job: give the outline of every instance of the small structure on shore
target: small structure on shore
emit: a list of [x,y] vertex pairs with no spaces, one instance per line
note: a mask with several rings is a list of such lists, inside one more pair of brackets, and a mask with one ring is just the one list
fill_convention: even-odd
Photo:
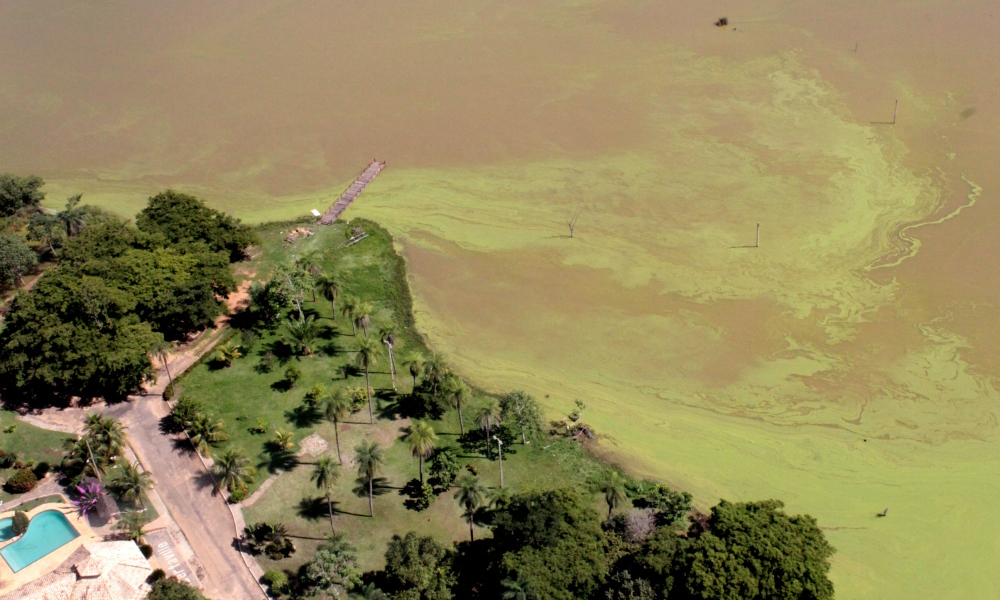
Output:
[[726,17],[721,17],[715,22],[715,26],[720,27],[724,27],[728,26],[728,18]]

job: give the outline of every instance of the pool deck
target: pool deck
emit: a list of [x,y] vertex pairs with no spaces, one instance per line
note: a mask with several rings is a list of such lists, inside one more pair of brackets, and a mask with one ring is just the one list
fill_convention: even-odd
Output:
[[[85,518],[79,516],[76,507],[67,503],[53,503],[41,505],[27,512],[28,517],[32,518],[39,513],[50,510],[58,510],[67,518],[80,535],[76,538],[19,571],[15,574],[4,560],[0,557],[0,592],[8,591],[34,581],[60,565],[75,551],[82,545],[86,543],[102,541],[102,537],[94,532]],[[11,510],[0,513],[0,519],[9,517],[13,517],[15,511]],[[0,548],[15,542],[19,537],[0,543]]]

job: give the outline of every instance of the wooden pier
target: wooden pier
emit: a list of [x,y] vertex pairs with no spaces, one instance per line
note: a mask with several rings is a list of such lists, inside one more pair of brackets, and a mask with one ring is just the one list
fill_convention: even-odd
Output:
[[347,208],[360,194],[365,188],[386,165],[384,161],[380,162],[374,161],[364,170],[346,191],[342,195],[337,201],[333,203],[323,216],[319,220],[319,224],[326,225],[330,225],[334,223]]

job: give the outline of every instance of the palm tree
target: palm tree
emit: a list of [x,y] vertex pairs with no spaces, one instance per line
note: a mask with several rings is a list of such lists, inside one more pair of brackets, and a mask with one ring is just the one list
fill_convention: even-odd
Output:
[[315,286],[318,292],[327,300],[331,302],[333,318],[336,319],[337,312],[336,307],[336,301],[342,293],[342,289],[338,281],[331,275],[323,274],[316,279]]
[[339,422],[351,414],[352,404],[351,399],[344,388],[337,388],[333,393],[327,396],[324,415],[326,419],[334,424],[335,428],[335,439],[339,462],[343,464],[340,445],[339,444]]
[[394,333],[391,328],[383,328],[380,333],[380,337],[383,344],[387,346],[390,363],[390,372],[391,374],[393,391],[396,391],[395,376],[396,369],[394,361],[393,349],[396,343],[396,338]]
[[127,436],[125,429],[121,422],[111,417],[106,417],[100,414],[91,412],[87,415],[85,423],[85,431],[92,441],[96,442],[96,446],[91,449],[102,454],[106,462],[111,462],[123,452],[126,444]]
[[[100,461],[95,460],[92,451],[92,447],[97,444],[95,440],[92,444],[91,436],[89,434],[77,439],[70,438],[66,440],[63,445],[65,451],[65,455],[63,459],[63,465],[67,470],[74,471],[78,468],[84,473],[89,469],[95,477],[100,478],[103,474],[106,466],[102,456]],[[8,457],[14,453],[8,452]]]
[[370,583],[364,587],[350,593],[350,597],[351,597],[357,600],[390,600],[388,595],[385,594],[380,588],[376,587],[374,583]]
[[220,453],[214,462],[212,469],[222,486],[231,491],[245,487],[254,481],[255,469],[250,466],[250,460],[242,451],[230,446]]
[[82,197],[82,194],[78,194],[67,199],[66,208],[57,215],[58,220],[65,231],[68,238],[73,237],[79,233],[86,225],[85,212],[82,208],[76,208]]
[[173,389],[173,383],[167,359],[167,353],[173,349],[173,344],[165,340],[162,335],[161,335],[151,351],[161,359],[165,371],[168,377],[169,385],[171,392]]
[[522,579],[521,573],[517,573],[515,578],[510,577],[503,579],[500,583],[502,589],[501,600],[533,600],[535,597],[532,591],[530,583]]
[[351,322],[353,335],[356,336],[356,327],[355,314],[359,305],[358,299],[351,297],[345,297],[343,301],[341,310],[343,315]]
[[146,518],[143,513],[133,510],[130,510],[120,513],[119,521],[115,526],[116,529],[123,531],[128,539],[137,543],[141,541],[145,534],[144,529]]
[[368,328],[372,322],[372,314],[374,310],[371,304],[367,302],[363,302],[356,305],[353,317],[356,325],[361,327],[366,337],[368,336]]
[[449,373],[442,385],[442,391],[447,399],[448,397],[457,409],[460,422],[461,435],[465,436],[464,421],[462,407],[463,401],[467,402],[471,395],[469,387],[457,376]]
[[331,457],[320,457],[315,464],[313,472],[310,479],[315,482],[317,487],[324,492],[327,500],[331,529],[334,535],[336,534],[334,523],[332,507],[332,489],[340,477],[340,466],[334,462]]
[[310,315],[300,320],[289,319],[285,324],[286,330],[284,336],[284,341],[289,344],[296,353],[303,355],[311,355],[312,351],[311,347],[313,343],[319,335],[319,326],[315,321],[314,317]]
[[230,367],[235,359],[240,358],[242,354],[239,347],[231,343],[225,343],[220,345],[216,349],[216,359],[221,363],[227,367]]
[[381,470],[384,460],[382,449],[375,441],[368,440],[362,442],[355,449],[355,463],[358,469],[358,476],[368,480],[370,511],[370,516],[374,517],[373,498],[373,481],[375,477]]
[[191,442],[194,446],[197,452],[206,457],[210,456],[214,444],[228,439],[228,435],[223,432],[224,421],[215,419],[212,414],[196,414],[190,421],[184,424]]
[[491,452],[490,439],[492,428],[499,424],[501,417],[501,413],[499,405],[496,400],[491,399],[483,406],[479,410],[476,415],[476,421],[480,429],[485,431],[485,437],[487,452],[487,457],[491,458]]
[[367,338],[359,341],[359,347],[356,356],[356,365],[360,368],[364,370],[366,379],[366,392],[368,399],[370,418],[370,423],[374,424],[369,371],[376,366],[378,362],[377,345],[372,341]]
[[416,388],[416,383],[417,377],[424,371],[424,360],[422,356],[418,354],[413,354],[403,364],[409,371],[413,379],[413,388]]
[[275,430],[275,436],[272,440],[272,443],[281,450],[285,451],[290,449],[294,446],[293,437],[295,433],[279,428]]
[[126,462],[118,475],[111,483],[120,491],[122,499],[132,502],[138,506],[141,500],[141,494],[145,491],[151,489],[154,483],[150,474],[141,470],[139,464]]
[[420,481],[422,485],[424,481],[423,470],[423,460],[433,452],[437,442],[437,437],[436,433],[431,425],[425,421],[414,420],[407,435],[404,438],[412,455],[418,458],[419,464]]
[[458,488],[454,497],[465,510],[464,515],[469,524],[470,532],[470,540],[474,541],[473,524],[475,512],[483,503],[486,495],[486,490],[478,478],[470,474],[466,473],[455,482],[456,487]]
[[626,497],[625,483],[617,471],[610,471],[601,484],[600,490],[604,495],[609,509],[607,518],[611,519],[612,511],[624,501]]
[[439,386],[447,376],[450,371],[445,361],[443,356],[437,353],[432,353],[430,358],[425,362],[424,367],[423,376],[432,383],[432,393],[436,399]]

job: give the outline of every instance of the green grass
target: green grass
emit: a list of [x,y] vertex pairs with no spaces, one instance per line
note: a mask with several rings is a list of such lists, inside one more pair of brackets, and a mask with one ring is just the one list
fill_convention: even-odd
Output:
[[[223,444],[237,447],[253,458],[259,471],[251,493],[273,474],[280,478],[244,511],[248,523],[267,521],[284,523],[295,537],[298,552],[289,559],[274,562],[260,556],[262,567],[294,570],[307,561],[330,528],[326,505],[310,477],[314,456],[303,456],[286,470],[267,448],[276,428],[293,431],[295,443],[315,432],[330,444],[326,454],[335,456],[333,425],[322,420],[300,419],[296,414],[308,389],[319,382],[331,390],[339,386],[363,387],[364,374],[344,378],[343,367],[353,362],[356,341],[349,323],[342,317],[333,320],[329,303],[322,299],[304,304],[329,330],[328,339],[321,341],[314,356],[289,358],[266,375],[254,370],[262,355],[280,337],[281,327],[262,336],[252,354],[236,360],[230,368],[215,368],[208,360],[190,370],[179,384],[184,394],[199,398],[217,418],[223,419],[229,440]],[[341,444],[346,464],[333,496],[337,513],[334,524],[358,547],[361,566],[366,569],[381,568],[387,541],[394,535],[414,531],[448,542],[468,539],[468,528],[450,491],[438,495],[430,507],[422,512],[408,508],[401,489],[418,475],[418,465],[401,440],[410,421],[399,417],[394,402],[405,402],[413,381],[403,368],[397,380],[398,396],[393,395],[385,351],[370,381],[378,397],[376,425],[369,425],[365,408],[341,425]],[[345,294],[373,303],[375,310],[371,335],[390,325],[397,334],[396,357],[398,366],[411,353],[429,354],[414,326],[403,260],[395,253],[390,236],[374,223],[355,221],[352,226],[363,226],[370,237],[355,246],[337,249],[344,241],[344,224],[317,228],[316,235],[286,248],[282,243],[291,225],[283,224],[261,228],[260,254],[248,267],[262,280],[277,266],[306,251],[317,250],[322,258],[322,268],[340,278]],[[504,452],[505,485],[513,490],[543,489],[566,485],[582,487],[586,479],[604,467],[588,456],[576,443],[561,439],[514,444]],[[354,447],[363,439],[376,439],[385,450],[384,489],[375,499],[376,518],[369,517],[365,489],[359,495],[357,475],[350,463]],[[459,450],[462,463],[474,467],[487,487],[499,486],[499,463],[482,455],[483,449]],[[458,445],[459,426],[457,413],[453,408],[432,423],[439,436],[439,446]],[[293,364],[304,372],[295,388],[284,392],[280,386],[286,366]],[[478,391],[464,409],[466,426],[473,427],[474,407],[486,399]],[[260,417],[268,423],[266,435],[249,432]]]
[[64,497],[58,494],[54,494],[31,500],[9,507],[3,507],[3,510],[8,510],[15,509],[19,511],[27,512],[42,505],[52,503],[62,503],[66,501]]
[[[61,447],[68,434],[42,429],[18,420],[14,411],[2,410],[0,414],[0,449],[8,452],[15,452],[22,462],[34,461],[39,462],[45,461],[54,466],[60,461],[63,453]],[[13,425],[12,433],[6,430]]]

